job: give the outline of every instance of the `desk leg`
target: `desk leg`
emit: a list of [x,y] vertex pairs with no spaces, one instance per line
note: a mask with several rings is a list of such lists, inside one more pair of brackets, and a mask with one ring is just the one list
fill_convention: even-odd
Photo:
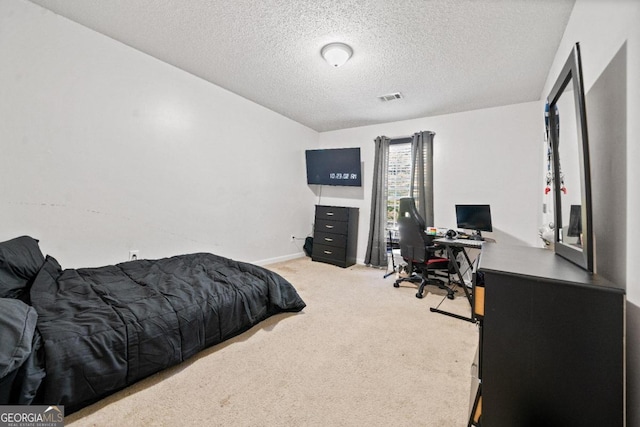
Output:
[[[463,289],[466,297],[471,307],[472,307],[472,298],[465,283],[463,275],[458,264],[456,260],[458,255],[454,253],[453,249],[449,246],[447,249],[449,257],[454,260],[454,268],[456,271],[459,280],[459,284]],[[460,248],[470,268],[473,268],[472,263],[469,257],[465,248]]]
[[467,317],[453,313],[438,309],[438,308],[431,307],[429,311],[445,315],[456,318],[462,320],[469,321],[467,322],[475,323],[474,319],[470,317]]
[[[387,257],[391,256],[392,266],[393,267],[392,271],[386,273],[383,277],[385,279],[390,276],[396,273],[397,271],[395,263],[395,258],[393,252],[393,244],[392,233],[390,229],[389,231],[389,239],[387,245]],[[388,268],[388,259],[387,261],[387,270]]]
[[[447,252],[449,259],[453,261],[454,268],[458,277],[460,286],[462,287],[466,297],[470,305],[471,313],[470,317],[465,317],[457,314],[444,311],[437,308],[430,308],[430,311],[446,315],[463,320],[475,323],[475,320],[473,316],[473,308],[472,297],[467,287],[463,276],[459,266],[456,260],[456,255],[453,250],[451,246],[447,246]],[[472,267],[472,264],[468,255],[466,251],[463,246],[461,249],[469,265]]]

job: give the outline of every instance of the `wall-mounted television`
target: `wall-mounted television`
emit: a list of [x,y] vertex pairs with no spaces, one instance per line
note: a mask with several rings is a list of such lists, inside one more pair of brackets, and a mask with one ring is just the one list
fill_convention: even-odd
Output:
[[361,171],[360,148],[342,148],[338,149],[329,149],[307,150],[305,151],[306,158],[307,184],[342,186],[361,186]]

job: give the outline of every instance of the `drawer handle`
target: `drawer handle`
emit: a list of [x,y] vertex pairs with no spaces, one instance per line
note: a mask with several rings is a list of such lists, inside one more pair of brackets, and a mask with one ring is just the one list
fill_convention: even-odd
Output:
[[325,236],[324,240],[325,238],[325,241],[329,242],[333,242],[333,239],[331,238],[326,238]]
[[335,227],[332,225],[326,225],[326,229],[327,228],[331,229]]
[[332,216],[335,214],[332,212],[327,212],[326,215],[328,216]]
[[326,254],[330,254],[328,255],[332,254],[332,251],[330,251],[324,250],[325,255]]

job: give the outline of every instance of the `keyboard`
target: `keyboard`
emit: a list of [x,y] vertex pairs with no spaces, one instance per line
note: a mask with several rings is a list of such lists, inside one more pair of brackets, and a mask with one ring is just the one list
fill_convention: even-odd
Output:
[[484,242],[480,240],[466,239],[456,239],[457,244],[458,242],[464,246],[466,246],[476,248],[481,248]]
[[434,242],[437,243],[450,244],[448,245],[463,247],[478,248],[482,248],[484,241],[469,239],[450,239],[443,238],[439,239],[435,239]]

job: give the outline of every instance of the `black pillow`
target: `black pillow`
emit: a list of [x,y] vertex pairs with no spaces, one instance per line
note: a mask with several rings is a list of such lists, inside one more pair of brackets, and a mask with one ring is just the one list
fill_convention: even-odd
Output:
[[33,280],[44,262],[44,257],[38,245],[38,240],[32,238],[28,236],[23,236],[0,243],[0,298],[17,298],[27,291]]

